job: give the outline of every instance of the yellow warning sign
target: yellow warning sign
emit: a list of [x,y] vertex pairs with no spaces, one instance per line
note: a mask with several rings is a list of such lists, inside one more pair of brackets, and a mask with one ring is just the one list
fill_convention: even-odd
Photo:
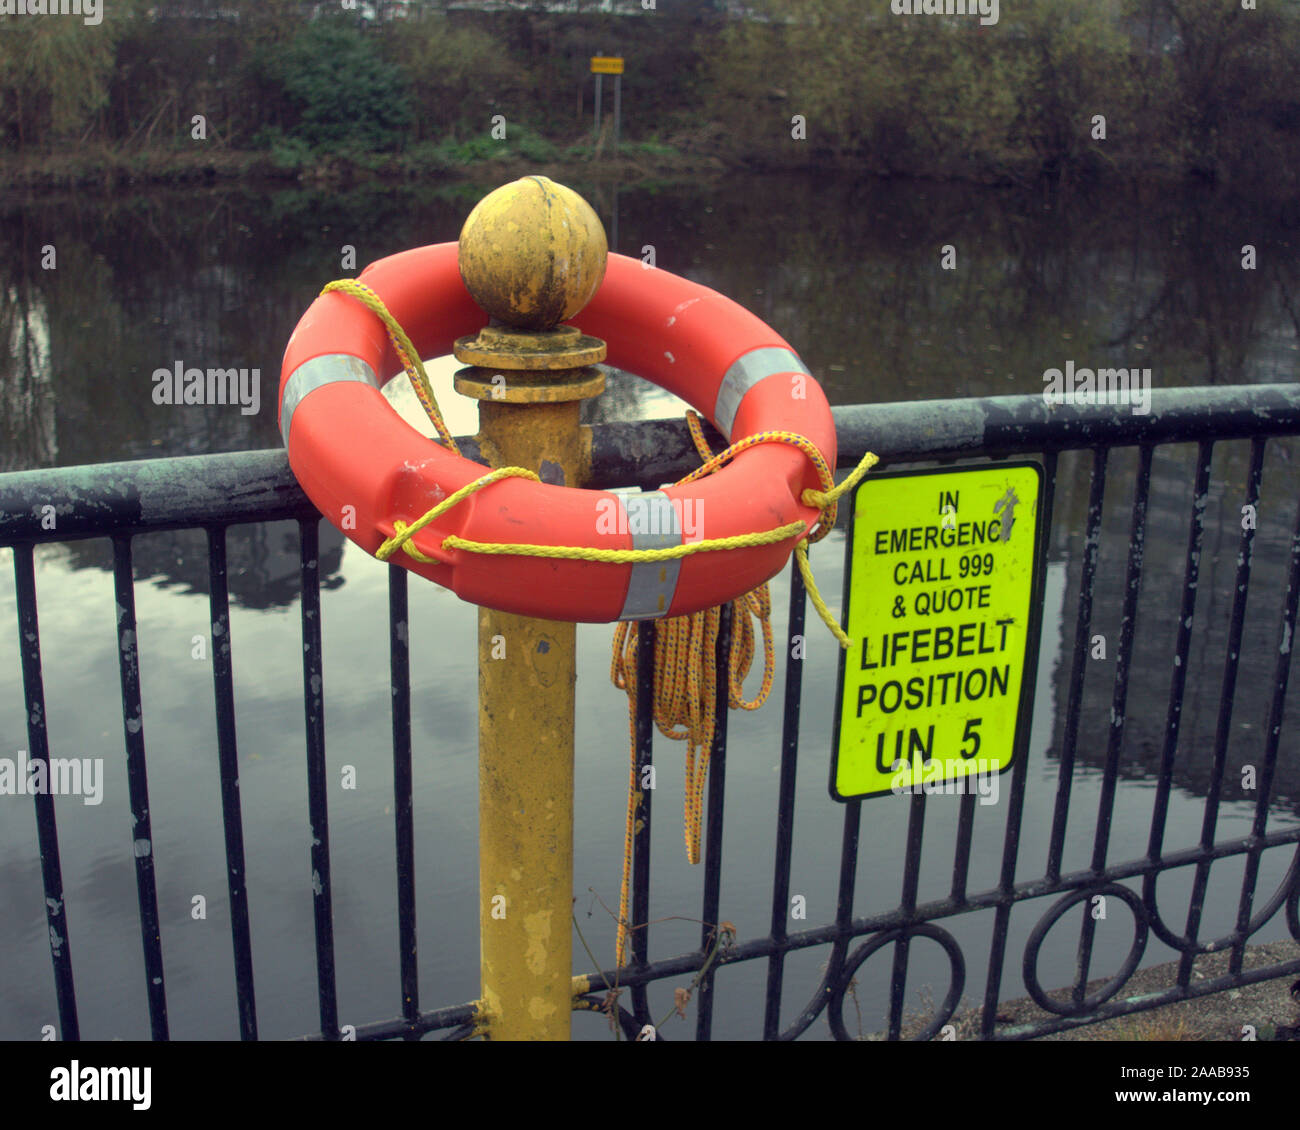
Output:
[[846,574],[844,627],[853,644],[842,656],[830,793],[839,801],[885,794],[958,792],[1009,767],[1020,740],[1027,740],[1033,688],[1025,673],[1035,661],[1040,585],[1038,557],[1041,468],[1030,463],[1003,463],[934,472],[907,472],[868,476],[855,491]]
[[597,56],[591,58],[591,74],[609,74],[620,75],[624,73],[624,57],[607,57]]

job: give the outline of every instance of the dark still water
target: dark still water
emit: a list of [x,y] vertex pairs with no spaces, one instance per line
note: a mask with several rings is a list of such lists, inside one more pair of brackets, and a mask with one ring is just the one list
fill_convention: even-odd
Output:
[[[800,352],[836,404],[1041,391],[1048,367],[1150,367],[1153,387],[1297,380],[1300,267],[1295,231],[1210,195],[1068,197],[956,186],[855,184],[816,177],[731,177],[710,185],[614,190],[575,182],[602,214],[614,248],[722,290],[763,317]],[[481,188],[197,189],[112,199],[30,198],[0,213],[0,471],[279,446],[275,400],[280,357],[294,324],[324,283],[409,246],[455,239]],[[166,984],[173,1036],[234,1038],[237,1029],[208,650],[207,557],[202,533],[178,531],[136,539],[139,647]],[[110,545],[90,541],[39,548],[36,559],[51,756],[105,758],[102,804],[59,801],[68,932],[84,1037],[144,1039],[148,1032],[125,775]],[[259,1025],[263,1037],[296,1036],[317,1027],[295,529],[239,527],[230,533],[233,661]],[[389,710],[386,568],[322,526],[325,710],[340,1021],[361,1024],[399,1013]],[[415,578],[410,587],[421,1006],[457,1004],[478,996],[475,609]],[[1176,445],[1156,453],[1122,774],[1108,856],[1113,863],[1145,853],[1160,758],[1196,453]],[[1197,615],[1165,850],[1196,843],[1208,788],[1249,455],[1247,444],[1223,443],[1215,451]],[[626,700],[608,684],[610,628],[580,625],[576,892],[582,932],[604,966],[613,964],[614,924],[597,899],[617,905],[626,781]],[[1287,556],[1300,490],[1300,443],[1270,442],[1217,839],[1247,836],[1255,800],[1240,781],[1262,755]],[[1056,789],[1088,497],[1088,457],[1061,459],[1017,880],[1042,876]],[[721,909],[744,940],[768,931],[781,715],[776,702],[731,718]],[[56,1018],[32,801],[0,795],[0,1038],[36,1039]],[[1110,645],[1087,670],[1064,869],[1088,866],[1105,757],[1137,454],[1111,455],[1093,631]],[[834,918],[842,809],[826,795],[838,651],[830,634],[810,619],[791,892],[806,898],[808,926]],[[652,918],[699,916],[702,872],[686,865],[681,836],[682,752],[659,741]],[[897,906],[908,805],[866,800],[855,913]],[[206,407],[155,404],[153,372],[180,365],[258,370],[257,403]],[[10,551],[0,551],[0,758],[27,750]],[[718,978],[715,1036],[753,1039],[761,1030],[765,963],[727,967]],[[957,798],[929,798],[919,900],[945,896],[951,879]],[[1300,746],[1293,674],[1268,829],[1293,828],[1300,818]],[[678,402],[632,377],[614,373],[609,393],[586,408],[590,421],[677,414]],[[969,891],[997,883],[1007,805],[977,808]],[[1242,857],[1213,866],[1201,937],[1218,937],[1234,927]],[[993,916],[980,912],[945,921],[966,950],[968,1001],[980,998]],[[890,964],[879,954],[857,974],[863,1032],[884,1027]],[[946,994],[949,967],[934,944],[913,944],[910,1005]],[[826,954],[814,948],[788,958],[783,1023],[813,995]],[[1052,989],[1074,976],[1076,925],[1061,923],[1045,942],[1038,977]],[[1035,900],[1013,911],[1003,995],[1022,995],[1019,955],[1046,902]],[[1093,975],[1113,974],[1133,936],[1122,908],[1098,928]],[[813,553],[819,585],[838,612],[844,529]],[[1161,913],[1181,933],[1193,877],[1186,868],[1160,879]],[[652,958],[693,949],[699,926],[674,920],[653,928]],[[454,433],[475,431],[475,409],[452,398],[446,361],[431,370]],[[1263,855],[1255,906],[1268,902],[1295,853],[1279,849]],[[789,585],[773,581],[774,629],[782,639]],[[607,1038],[601,1019],[577,1013],[575,1036]],[[650,993],[656,1013],[672,1008],[669,984]],[[1278,914],[1252,940],[1286,937]],[[1153,936],[1144,964],[1174,956]]]

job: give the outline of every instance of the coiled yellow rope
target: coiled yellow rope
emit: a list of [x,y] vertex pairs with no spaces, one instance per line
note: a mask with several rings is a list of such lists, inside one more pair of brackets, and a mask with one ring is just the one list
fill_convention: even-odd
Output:
[[[716,722],[716,654],[721,606],[685,616],[662,620],[655,633],[653,716],[657,728],[669,739],[686,741],[684,829],[688,863],[699,863],[704,791]],[[766,701],[773,683],[774,657],[768,584],[762,586],[732,601],[732,642],[728,671],[728,704],[733,709],[757,710]],[[615,627],[610,680],[628,695],[630,754],[629,784],[615,966],[624,966],[630,928],[628,911],[634,835],[643,796],[637,777],[636,738],[636,693],[639,635],[626,620]],[[745,701],[743,689],[756,649],[754,618],[758,621],[763,638],[764,666],[762,683],[754,699]],[[695,412],[687,412],[688,427],[705,466],[720,466],[706,444]]]
[[[699,863],[704,790],[715,725],[716,674],[714,662],[721,609],[716,607],[686,616],[663,620],[656,631],[654,703],[654,723],[667,738],[687,741],[684,833],[689,863]],[[838,499],[854,487],[879,459],[870,451],[838,486],[819,449],[805,437],[785,430],[756,433],[713,455],[705,442],[697,414],[687,411],[688,426],[703,464],[676,483],[681,486],[715,472],[744,450],[761,443],[781,442],[801,449],[816,468],[823,489],[802,491],[801,502],[820,511],[816,526],[797,542],[794,554],[810,599],[824,623],[846,650],[851,641],[835,621],[816,587],[807,556],[808,546],[824,538],[835,525]],[[728,703],[732,709],[757,710],[766,700],[773,684],[774,656],[767,584],[732,601],[732,644],[728,668]],[[699,553],[775,543],[804,532],[804,523],[798,520],[775,529],[651,550],[616,550],[517,543],[483,543],[448,534],[442,548],[481,553],[575,559],[619,564],[671,560]],[[628,694],[631,761],[617,944],[617,966],[624,966],[629,929],[628,904],[633,844],[641,795],[636,775],[635,732],[637,639],[628,622],[620,622],[614,632],[611,680]],[[356,297],[381,319],[420,401],[446,446],[458,451],[442,419],[418,352],[376,293],[356,280],[339,280],[327,285],[321,294],[337,291]],[[384,561],[399,549],[424,564],[436,561],[411,544],[412,537],[475,492],[510,476],[540,481],[534,472],[516,466],[491,471],[446,497],[411,524],[394,519],[394,536],[385,540],[374,555]],[[745,701],[743,689],[756,649],[755,618],[764,641],[763,681],[754,699]]]
[[[660,621],[655,638],[653,714],[656,726],[667,738],[687,741],[684,828],[688,863],[699,863],[704,790],[716,722],[716,677],[714,661],[721,608],[715,607],[694,614]],[[688,410],[686,420],[703,465],[679,481],[678,486],[716,471],[740,451],[761,442],[788,442],[806,453],[817,469],[825,490],[803,492],[802,500],[821,509],[816,531],[796,545],[797,560],[809,594],[821,617],[846,649],[850,639],[836,624],[815,585],[807,558],[807,546],[825,536],[834,525],[838,498],[853,487],[878,460],[869,452],[846,480],[837,487],[820,451],[805,437],[786,432],[759,432],[715,455],[710,451],[695,413]],[[757,710],[767,700],[773,683],[774,661],[768,585],[763,585],[731,602],[733,640],[728,662],[728,702],[731,709]],[[634,836],[642,795],[636,773],[636,706],[637,634],[626,621],[616,625],[610,681],[628,694],[630,750],[629,788],[615,965],[624,966],[630,926],[628,912]],[[742,689],[755,653],[754,617],[761,627],[764,650],[763,681],[755,698],[746,702]]]

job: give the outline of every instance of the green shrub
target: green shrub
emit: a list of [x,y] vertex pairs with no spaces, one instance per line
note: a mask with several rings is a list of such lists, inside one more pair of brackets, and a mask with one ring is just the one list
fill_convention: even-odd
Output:
[[544,162],[554,160],[561,155],[561,148],[522,123],[507,124],[505,138],[494,138],[489,128],[463,141],[452,138],[445,139],[434,148],[437,156],[449,165],[461,165],[500,158],[521,158],[534,162]]
[[386,64],[373,35],[335,21],[316,21],[294,36],[286,49],[270,45],[261,48],[255,67],[263,84],[278,87],[290,111],[284,132],[313,148],[356,148],[383,151],[399,148],[405,140],[413,120],[408,83],[404,73]]

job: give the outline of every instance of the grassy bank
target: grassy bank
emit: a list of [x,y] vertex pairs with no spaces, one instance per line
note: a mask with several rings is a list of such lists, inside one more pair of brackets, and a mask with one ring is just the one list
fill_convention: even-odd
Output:
[[403,152],[225,149],[179,149],[172,147],[91,146],[77,151],[29,155],[0,165],[0,189],[28,194],[57,188],[107,192],[150,185],[212,184],[235,180],[311,186],[350,185],[372,181],[461,180],[496,184],[543,168],[558,177],[632,184],[661,180],[704,179],[731,166],[717,155],[655,142],[622,143],[616,154],[610,145],[598,150],[590,144],[509,146],[467,150],[462,145],[420,145]]
[[1018,0],[990,27],[968,17],[893,16],[888,0],[750,0],[755,18],[737,20],[705,0],[660,0],[654,15],[449,12],[436,0],[413,6],[411,18],[363,28],[343,13],[319,19],[299,0],[183,0],[159,10],[140,0],[117,0],[96,28],[71,19],[9,23],[0,37],[0,184],[33,187],[203,180],[236,176],[315,181],[364,177],[491,176],[521,168],[606,168],[611,86],[606,82],[604,146],[593,146],[594,84],[587,62],[594,53],[624,55],[622,149],[611,176],[696,175],[714,168],[812,168],[996,182],[1120,177],[1156,182],[1193,176],[1265,198],[1295,195],[1300,178],[1300,5],[1243,8],[1239,0]]

